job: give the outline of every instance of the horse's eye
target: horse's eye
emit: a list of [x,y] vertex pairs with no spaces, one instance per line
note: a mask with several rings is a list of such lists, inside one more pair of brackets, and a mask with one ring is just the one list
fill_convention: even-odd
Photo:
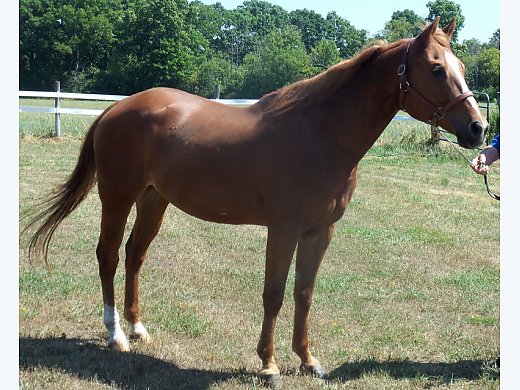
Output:
[[446,76],[446,72],[445,68],[439,65],[432,67],[432,74],[435,76],[442,77]]

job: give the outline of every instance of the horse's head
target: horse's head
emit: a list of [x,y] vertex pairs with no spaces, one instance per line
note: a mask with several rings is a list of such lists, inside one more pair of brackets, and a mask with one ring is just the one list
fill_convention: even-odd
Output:
[[401,64],[398,69],[401,91],[400,101],[401,107],[418,120],[430,123],[435,126],[439,125],[456,136],[459,144],[466,148],[473,148],[482,144],[489,124],[483,117],[476,101],[464,79],[464,64],[451,52],[450,43],[455,27],[455,18],[447,27],[438,30],[439,16],[418,37],[405,43]]

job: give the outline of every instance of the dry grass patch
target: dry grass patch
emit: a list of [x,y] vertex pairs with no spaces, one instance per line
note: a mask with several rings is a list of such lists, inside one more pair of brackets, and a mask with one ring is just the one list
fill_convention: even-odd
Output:
[[[416,148],[392,148],[385,144],[374,147],[360,165],[357,192],[343,219],[337,223],[334,237],[319,274],[311,316],[310,337],[314,353],[330,372],[330,381],[320,381],[298,374],[298,359],[291,351],[294,269],[290,271],[285,300],[278,323],[275,344],[285,389],[319,388],[324,389],[415,389],[419,388],[498,389],[500,373],[487,363],[499,355],[499,204],[488,197],[480,177],[474,175],[465,162],[442,155],[431,156]],[[99,228],[100,206],[95,189],[58,230],[50,248],[50,273],[41,262],[28,263],[24,250],[27,241],[21,240],[20,273],[20,389],[75,388],[79,389],[144,388],[200,389],[252,389],[260,387],[254,372],[261,366],[255,352],[261,325],[264,258],[266,231],[264,227],[216,225],[197,220],[169,206],[161,232],[152,244],[142,274],[142,317],[154,340],[151,345],[132,343],[132,353],[123,354],[107,350],[102,315],[102,300],[95,253]],[[32,137],[20,138],[20,212],[26,210],[73,169],[81,142],[65,136],[61,141]],[[117,305],[122,308],[123,267],[121,263],[116,275]],[[490,226],[484,231],[475,221],[485,215]],[[499,184],[499,165],[492,173],[493,183]],[[134,217],[132,212],[126,231],[127,237]]]

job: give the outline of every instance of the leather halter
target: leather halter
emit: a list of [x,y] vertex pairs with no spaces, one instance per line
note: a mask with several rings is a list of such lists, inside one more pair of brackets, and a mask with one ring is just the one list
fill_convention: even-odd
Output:
[[413,87],[409,83],[406,76],[406,67],[409,48],[415,39],[411,39],[404,45],[401,63],[398,68],[398,75],[400,79],[400,96],[399,101],[400,109],[406,111],[405,106],[405,98],[408,92],[409,92],[433,113],[432,118],[428,123],[433,127],[437,127],[438,123],[447,113],[451,109],[458,103],[474,95],[471,91],[467,91],[454,98],[451,102],[444,106],[435,105],[420,93]]

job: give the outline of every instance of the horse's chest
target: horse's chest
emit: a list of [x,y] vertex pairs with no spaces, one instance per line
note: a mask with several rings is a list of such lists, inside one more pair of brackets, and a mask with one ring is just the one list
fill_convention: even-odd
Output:
[[357,165],[352,171],[347,180],[342,183],[339,187],[336,187],[334,191],[331,191],[327,200],[323,199],[324,204],[326,204],[326,209],[324,216],[328,223],[332,224],[339,220],[343,215],[353,195],[356,185],[356,179]]

